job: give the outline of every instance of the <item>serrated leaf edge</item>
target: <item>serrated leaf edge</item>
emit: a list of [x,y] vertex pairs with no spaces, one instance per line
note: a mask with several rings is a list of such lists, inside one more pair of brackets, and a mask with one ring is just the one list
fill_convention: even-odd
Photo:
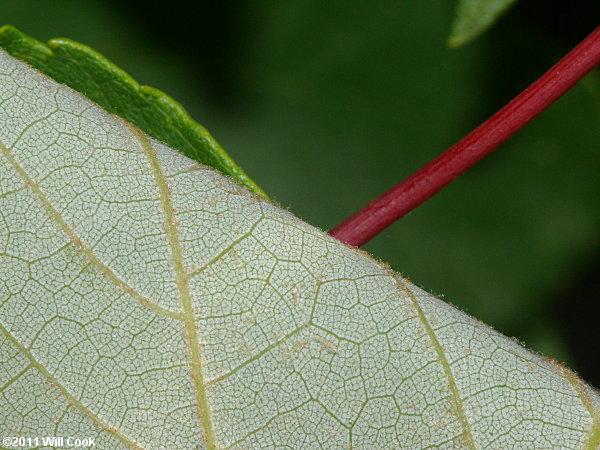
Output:
[[[21,52],[15,51],[4,44],[4,49],[14,57],[24,61],[52,78],[52,74],[46,73],[40,65],[35,63],[31,50],[27,52],[27,48],[33,49],[45,58],[49,59],[54,57],[57,50],[66,49],[83,54],[93,59],[97,66],[125,85],[137,92],[139,96],[155,105],[159,104],[168,110],[173,122],[184,123],[191,130],[197,142],[202,142],[204,146],[221,164],[210,165],[225,175],[233,178],[252,192],[268,199],[266,194],[233,160],[208,131],[201,125],[193,120],[181,104],[162,91],[153,87],[139,84],[133,77],[88,46],[66,38],[57,38],[49,40],[45,44],[27,35],[11,25],[5,25],[0,28],[0,46],[3,39],[21,43]],[[157,139],[163,141],[161,137],[132,120],[131,121],[144,132]],[[198,147],[183,134],[177,133],[192,146],[197,153]],[[177,143],[166,140],[166,144],[176,149],[180,147]],[[119,111],[107,111],[113,114],[119,115]],[[126,120],[131,120],[127,117],[122,117]],[[186,155],[195,159],[193,155]],[[80,93],[87,96],[85,92]],[[79,92],[76,88],[70,87]],[[82,69],[85,74],[85,68]]]

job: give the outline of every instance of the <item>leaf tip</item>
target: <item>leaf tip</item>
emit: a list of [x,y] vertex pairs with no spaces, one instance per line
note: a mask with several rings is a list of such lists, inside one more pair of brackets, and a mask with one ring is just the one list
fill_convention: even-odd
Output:
[[485,32],[496,23],[501,16],[517,1],[515,0],[458,0],[450,34],[448,40],[448,47],[453,48],[461,46],[474,40]]

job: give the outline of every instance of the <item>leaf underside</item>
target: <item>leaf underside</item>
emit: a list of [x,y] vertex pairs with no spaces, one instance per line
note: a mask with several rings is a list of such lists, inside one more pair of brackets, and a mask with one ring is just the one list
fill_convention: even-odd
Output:
[[505,12],[517,1],[515,0],[458,0],[455,16],[453,20],[450,36],[447,43],[451,47],[457,47],[465,44],[474,39],[483,33]]
[[243,448],[287,446],[291,448],[418,448],[434,446],[468,448],[551,448],[596,448],[600,442],[599,395],[566,368],[532,353],[488,327],[425,292],[361,252],[344,245],[209,168],[191,160],[0,50],[0,433],[4,436],[94,436],[97,448]]
[[226,175],[230,176],[250,190],[266,198],[264,191],[249,178],[245,173],[231,158],[206,129],[192,119],[181,105],[161,91],[152,87],[139,85],[133,78],[98,53],[86,46],[68,39],[53,39],[45,44],[26,35],[9,24],[0,28],[0,46],[17,59],[21,59],[60,83],[65,84],[84,95],[111,113],[117,115],[134,124],[148,135],[180,151],[190,158],[216,169]]

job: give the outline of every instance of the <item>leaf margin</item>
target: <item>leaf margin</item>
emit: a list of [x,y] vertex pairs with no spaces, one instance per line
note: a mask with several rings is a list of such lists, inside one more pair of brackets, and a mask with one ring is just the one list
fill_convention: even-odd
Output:
[[[193,119],[180,103],[162,91],[153,87],[139,84],[134,78],[92,48],[67,38],[55,38],[44,43],[27,35],[12,25],[0,26],[0,46],[10,55],[27,63],[59,83],[65,84],[94,102],[107,111],[132,123],[146,134],[178,150],[189,158],[214,168],[225,175],[233,178],[253,193],[269,199],[266,193],[241,169],[207,130]],[[109,83],[107,88],[99,83]],[[127,105],[130,109],[122,108],[121,105]],[[73,67],[77,70],[68,70]]]

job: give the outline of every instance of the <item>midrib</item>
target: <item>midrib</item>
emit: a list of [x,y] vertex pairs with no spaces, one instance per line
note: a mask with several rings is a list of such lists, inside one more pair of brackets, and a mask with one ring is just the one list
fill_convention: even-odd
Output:
[[138,129],[132,125],[124,122],[143,149],[149,160],[159,191],[159,195],[165,218],[165,229],[171,250],[176,282],[180,297],[183,319],[185,326],[190,354],[192,376],[195,387],[199,417],[204,433],[204,440],[208,449],[216,449],[216,438],[211,418],[207,396],[198,336],[189,285],[190,274],[186,268],[183,257],[183,249],[179,237],[175,214],[166,178],[161,168],[154,148],[145,135]]

